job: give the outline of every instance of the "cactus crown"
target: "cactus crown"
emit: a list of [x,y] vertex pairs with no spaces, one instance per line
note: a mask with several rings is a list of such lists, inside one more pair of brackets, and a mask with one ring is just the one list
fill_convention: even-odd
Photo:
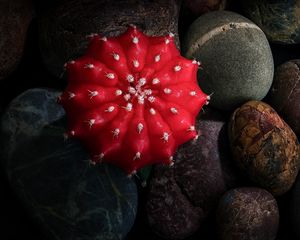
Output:
[[95,34],[89,35],[90,43],[85,55],[75,60],[70,61],[65,64],[68,78],[68,85],[59,100],[67,113],[68,123],[68,130],[65,136],[79,138],[88,150],[91,156],[91,163],[108,162],[121,167],[130,175],[143,166],[155,163],[173,164],[173,155],[179,145],[198,136],[194,125],[196,117],[202,106],[208,102],[209,97],[201,91],[197,83],[197,73],[199,62],[186,59],[181,56],[174,43],[173,34],[161,37],[145,35],[134,26],[130,26],[126,32],[117,37],[106,38]]

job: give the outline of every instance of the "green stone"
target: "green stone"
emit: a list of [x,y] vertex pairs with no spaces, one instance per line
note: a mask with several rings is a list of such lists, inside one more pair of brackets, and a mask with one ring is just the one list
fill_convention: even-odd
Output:
[[184,56],[191,59],[194,58],[202,62],[203,68],[198,71],[198,81],[201,88],[206,94],[213,94],[212,99],[210,102],[212,106],[223,110],[232,110],[249,100],[260,100],[265,97],[272,83],[274,71],[274,66],[273,59],[270,47],[265,35],[259,27],[246,18],[236,13],[225,11],[217,11],[208,13],[203,15],[193,22],[186,35],[182,47]]

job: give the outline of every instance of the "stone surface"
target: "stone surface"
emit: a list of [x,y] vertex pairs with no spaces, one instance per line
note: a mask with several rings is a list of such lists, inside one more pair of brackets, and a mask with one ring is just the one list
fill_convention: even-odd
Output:
[[229,191],[221,198],[216,215],[217,220],[217,224],[220,240],[262,240],[275,240],[279,222],[279,214],[276,201],[270,193],[262,189],[256,188],[238,188]]
[[236,110],[232,116],[229,125],[229,138],[234,159],[245,175],[253,182],[267,189],[274,195],[281,195],[288,191],[292,186],[298,173],[300,165],[300,150],[296,135],[290,128],[269,105],[260,101],[249,101]]
[[203,222],[216,205],[218,200],[223,193],[230,188],[236,185],[237,176],[232,165],[227,151],[228,147],[226,131],[224,119],[219,113],[212,110],[206,110],[206,113],[201,115],[197,122],[197,128],[201,134],[196,142],[188,142],[178,149],[176,156],[174,157],[175,163],[174,167],[170,168],[161,166],[157,166],[154,171],[154,175],[150,183],[146,206],[147,212],[147,217],[152,230],[162,237],[169,239],[183,239],[199,230]]
[[284,63],[276,68],[274,79],[271,89],[269,93],[268,98],[270,104],[289,125],[294,131],[298,135],[300,135],[300,59],[296,60],[292,60]]
[[54,75],[58,76],[62,75],[64,62],[82,55],[87,45],[86,35],[93,33],[98,33],[104,36],[114,36],[118,35],[126,30],[129,24],[134,24],[149,35],[167,35],[170,31],[174,33],[178,43],[177,25],[179,10],[179,0],[170,0],[138,1],[132,0],[128,1],[124,0],[111,1],[105,0],[92,0],[83,2],[82,0],[63,0],[61,4],[44,14],[40,21],[40,45],[43,59],[47,67]]
[[254,0],[250,1],[246,0],[242,0],[243,11],[245,12],[246,16],[250,18],[254,22],[264,31],[270,41],[277,43],[286,44],[294,44],[300,42],[300,0]]
[[123,171],[112,166],[103,164],[104,165],[90,166],[88,159],[88,155],[77,141],[69,140],[65,141],[63,137],[66,121],[62,107],[56,103],[56,98],[60,93],[52,90],[38,89],[33,89],[25,92],[12,101],[4,115],[1,122],[1,135],[2,163],[8,175],[10,184],[24,205],[30,215],[36,219],[38,224],[49,239],[99,239],[108,240],[123,239],[133,225],[137,206],[137,190],[134,181],[127,178]]
[[200,15],[211,11],[220,10],[224,10],[228,1],[229,0],[184,0],[183,3],[183,8],[185,8],[189,10],[192,14],[196,16],[200,16]]
[[300,238],[300,204],[299,206],[300,198],[300,177],[298,176],[296,180],[295,184],[293,188],[290,201],[287,204],[289,207],[288,215],[291,222],[292,228],[297,237],[297,239]]
[[270,88],[273,78],[274,67],[272,55],[269,44],[263,32],[254,23],[240,15],[232,12],[224,11],[215,11],[203,15],[193,22],[186,35],[182,47],[184,55],[189,58],[195,58],[203,63],[203,70],[200,69],[198,77],[199,84],[205,93],[209,94],[214,93],[211,101],[211,105],[222,110],[232,110],[245,102],[249,100],[261,100],[267,93]]
[[33,17],[33,8],[31,0],[2,0],[0,3],[0,68],[0,80],[6,78],[9,74],[13,72],[17,66],[22,56],[28,27]]

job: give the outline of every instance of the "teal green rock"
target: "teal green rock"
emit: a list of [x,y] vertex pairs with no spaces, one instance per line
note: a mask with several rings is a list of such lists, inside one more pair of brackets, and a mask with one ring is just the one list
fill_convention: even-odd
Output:
[[251,0],[253,1],[246,0],[242,0],[243,11],[245,12],[246,16],[250,18],[254,22],[264,31],[267,36],[269,40],[275,43],[288,44],[293,44],[300,43],[300,0]]
[[212,106],[222,110],[232,110],[249,100],[260,100],[265,97],[272,83],[274,71],[274,65],[271,50],[267,38],[261,29],[248,19],[236,13],[225,11],[215,11],[203,15],[196,19],[190,27],[185,37],[182,47],[183,53],[185,57],[192,59],[194,58],[202,62],[203,69],[198,70],[198,81],[201,88],[207,94],[213,94],[212,98],[210,102]]
[[1,120],[1,159],[12,187],[30,215],[35,219],[42,230],[49,239],[74,240],[89,240],[93,239],[110,240],[123,239],[132,227],[135,219],[137,208],[137,190],[134,180],[128,178],[121,169],[106,164],[94,166],[89,164],[88,155],[76,140],[64,140],[63,135],[66,124],[65,114],[61,106],[56,103],[56,97],[61,93],[57,91],[42,89],[33,89],[25,92],[12,101]]

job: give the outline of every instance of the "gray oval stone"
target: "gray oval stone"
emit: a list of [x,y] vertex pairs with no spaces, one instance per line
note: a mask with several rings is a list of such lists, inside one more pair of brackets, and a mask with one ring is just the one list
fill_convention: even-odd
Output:
[[42,89],[32,89],[25,92],[12,101],[1,120],[1,144],[3,164],[7,173],[12,187],[19,197],[28,211],[37,221],[46,235],[52,239],[74,240],[91,239],[112,240],[124,238],[131,228],[135,219],[137,208],[137,190],[134,181],[127,178],[123,171],[111,165],[104,165],[90,166],[88,159],[88,155],[76,140],[64,140],[63,135],[66,123],[64,109],[56,103],[56,97],[61,93],[57,91]]
[[203,15],[193,22],[187,33],[182,47],[184,55],[188,58],[194,58],[202,62],[203,68],[198,71],[198,81],[201,88],[205,93],[209,94],[214,93],[210,102],[212,106],[222,110],[232,110],[242,104],[249,100],[260,100],[265,97],[271,86],[274,72],[274,67],[272,53],[267,38],[261,29],[248,19],[234,12],[222,11],[215,11]]

